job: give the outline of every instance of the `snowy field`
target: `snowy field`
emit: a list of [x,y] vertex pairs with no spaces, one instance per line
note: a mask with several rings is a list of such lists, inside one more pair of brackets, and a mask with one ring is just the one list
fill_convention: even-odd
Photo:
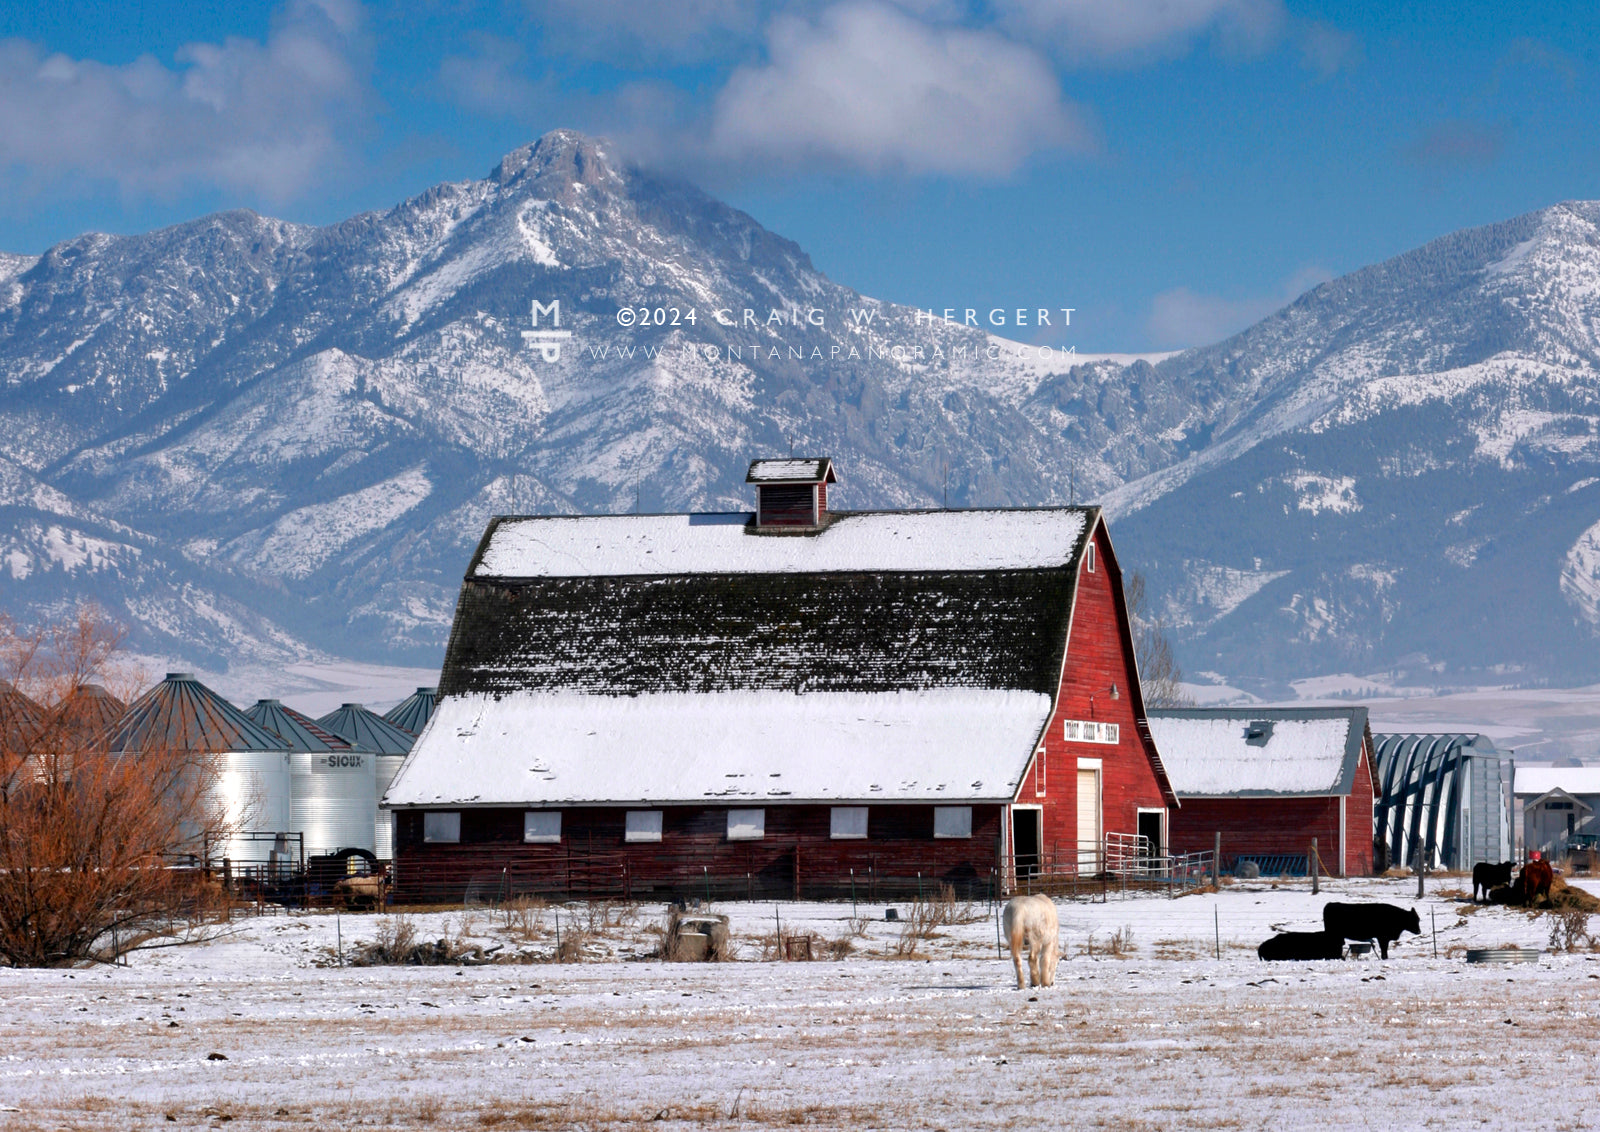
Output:
[[[485,909],[400,916],[304,913],[237,919],[229,936],[201,946],[140,953],[127,968],[0,972],[0,1129],[478,1127],[547,1128],[816,1126],[842,1128],[1225,1127],[1590,1127],[1600,1121],[1600,953],[1557,953],[1518,967],[1467,966],[1466,946],[1548,945],[1551,919],[1502,908],[1465,911],[1449,892],[1463,882],[1440,877],[1417,903],[1414,880],[1333,882],[1314,898],[1303,881],[1277,888],[1263,882],[1175,900],[1145,896],[1061,905],[1064,956],[1054,989],[1017,992],[986,904],[913,946],[877,905],[799,904],[728,904],[737,962],[669,965],[651,959],[664,913],[660,905],[537,908],[511,916]],[[1276,927],[1314,929],[1328,899],[1385,899],[1419,908],[1424,937],[1405,936],[1388,959],[1263,965],[1253,947]],[[505,962],[476,966],[339,968],[338,956],[408,923],[421,939],[477,944]],[[762,961],[778,915],[784,932],[815,932],[820,955],[848,939],[851,955],[808,962]],[[588,931],[583,962],[553,964],[558,912],[563,936]]]

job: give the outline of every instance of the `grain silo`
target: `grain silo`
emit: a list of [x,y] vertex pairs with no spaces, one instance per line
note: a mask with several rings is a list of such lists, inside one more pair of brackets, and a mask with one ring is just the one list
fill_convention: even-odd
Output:
[[371,847],[378,858],[385,860],[393,858],[392,816],[379,808],[378,804],[409,752],[417,736],[358,704],[348,703],[316,721],[323,728],[360,749],[372,752],[375,765],[371,802],[373,815]]
[[431,717],[438,700],[438,691],[436,687],[418,687],[414,693],[382,716],[384,720],[414,735],[420,735],[423,728]]
[[170,673],[131,706],[114,731],[109,743],[111,752],[136,758],[141,751],[168,749],[216,756],[218,776],[211,792],[212,812],[229,826],[232,835],[223,843],[206,849],[211,860],[226,858],[237,864],[265,864],[272,845],[272,835],[290,829],[291,806],[290,757],[283,739],[262,728],[187,672]]
[[280,736],[290,751],[292,794],[291,829],[302,834],[306,857],[332,853],[340,849],[355,848],[373,851],[377,810],[374,795],[375,755],[322,728],[317,722],[274,699],[262,699],[246,713],[254,722]]

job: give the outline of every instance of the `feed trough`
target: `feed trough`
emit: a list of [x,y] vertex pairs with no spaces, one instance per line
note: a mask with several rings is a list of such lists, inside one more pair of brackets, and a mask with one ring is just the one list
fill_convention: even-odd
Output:
[[1474,964],[1502,964],[1535,962],[1543,954],[1541,950],[1533,948],[1508,947],[1496,948],[1468,949],[1466,962]]

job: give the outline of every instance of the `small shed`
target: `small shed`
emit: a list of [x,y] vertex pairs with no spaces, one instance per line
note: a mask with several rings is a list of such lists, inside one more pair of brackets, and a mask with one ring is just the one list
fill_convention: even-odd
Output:
[[1558,859],[1566,855],[1568,845],[1574,837],[1600,835],[1600,767],[1519,767],[1515,782],[1515,793],[1521,828],[1521,842],[1525,851],[1537,850]]
[[1413,734],[1383,733],[1375,736],[1378,797],[1375,833],[1381,866],[1415,867],[1424,858],[1430,869],[1469,869],[1477,862],[1500,862],[1512,857],[1514,826],[1512,789],[1515,767],[1508,753],[1501,752],[1488,736],[1475,733],[1441,733]]
[[1249,707],[1200,709],[1152,709],[1149,726],[1181,806],[1172,816],[1172,846],[1179,853],[1211,850],[1220,832],[1225,869],[1253,860],[1264,872],[1306,874],[1310,869],[1311,841],[1315,837],[1323,870],[1334,876],[1364,876],[1373,872],[1373,809],[1372,744],[1365,707]]

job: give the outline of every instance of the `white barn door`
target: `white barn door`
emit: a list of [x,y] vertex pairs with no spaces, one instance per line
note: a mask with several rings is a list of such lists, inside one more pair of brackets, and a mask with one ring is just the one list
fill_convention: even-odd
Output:
[[1100,853],[1101,831],[1101,808],[1100,769],[1079,767],[1077,774],[1077,814],[1078,874],[1091,875],[1101,871]]

